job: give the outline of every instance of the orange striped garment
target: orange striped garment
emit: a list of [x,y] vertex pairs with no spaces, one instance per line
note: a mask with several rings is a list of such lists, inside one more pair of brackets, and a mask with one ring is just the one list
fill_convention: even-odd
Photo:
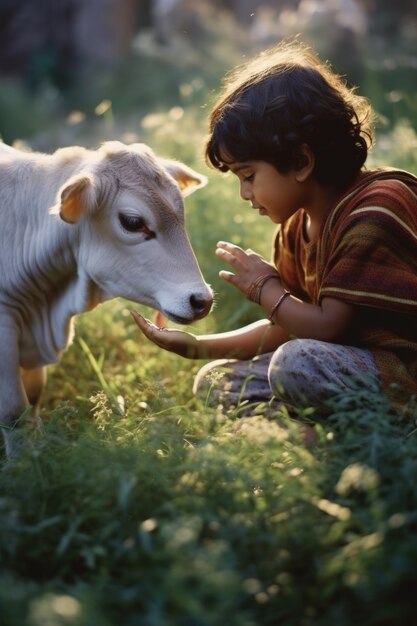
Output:
[[346,343],[372,350],[388,393],[396,400],[403,399],[405,390],[417,395],[417,178],[408,172],[390,169],[382,169],[363,173],[331,210],[316,243],[309,243],[305,237],[305,211],[301,209],[278,229],[274,244],[274,260],[286,286],[295,296],[318,305],[324,297],[337,298],[358,306],[355,324]]

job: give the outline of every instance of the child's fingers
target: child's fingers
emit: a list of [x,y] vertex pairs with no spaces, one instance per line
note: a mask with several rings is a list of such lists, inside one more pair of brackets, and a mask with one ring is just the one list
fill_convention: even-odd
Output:
[[195,336],[183,331],[161,327],[157,326],[136,311],[131,311],[131,316],[146,337],[159,347],[178,354],[185,357],[192,358],[194,354],[197,355],[195,346],[196,342]]
[[234,244],[227,242],[218,242],[217,247],[215,252],[217,256],[234,267],[240,272],[260,264],[262,265],[267,262],[262,258],[263,257],[249,248],[245,250]]
[[233,282],[235,276],[233,273],[223,270],[222,269],[219,273],[219,277],[224,280],[228,282]]
[[151,322],[142,315],[136,311],[130,311],[130,313],[136,324],[141,328],[143,328]]
[[220,271],[219,273],[219,277],[223,280],[230,283],[242,291],[244,290],[242,286],[242,284],[241,277],[230,272],[226,271]]
[[219,248],[223,248],[229,250],[234,250],[243,252],[243,249],[236,245],[237,244],[233,244],[230,242],[222,241],[218,241],[217,243],[217,247]]
[[236,256],[233,255],[225,249],[217,248],[215,252],[216,256],[217,256],[226,262],[230,264],[234,264],[237,260]]
[[156,326],[156,325],[136,311],[131,311],[131,316],[144,335],[155,344],[161,348],[170,349],[170,345],[172,341],[171,333],[175,332],[168,329]]
[[237,247],[235,248],[230,248],[230,251],[224,248],[218,247],[215,252],[217,256],[223,260],[233,267],[238,268],[242,266],[244,260],[245,254],[243,250]]
[[216,250],[216,254],[219,254],[221,257],[224,253],[226,255],[230,255],[236,258],[244,258],[246,255],[245,251],[240,247],[236,245],[228,242],[221,241],[217,243]]
[[152,338],[155,333],[158,332],[159,328],[149,320],[142,316],[139,312],[135,311],[131,311],[130,313],[133,319],[137,325],[141,330],[147,337]]

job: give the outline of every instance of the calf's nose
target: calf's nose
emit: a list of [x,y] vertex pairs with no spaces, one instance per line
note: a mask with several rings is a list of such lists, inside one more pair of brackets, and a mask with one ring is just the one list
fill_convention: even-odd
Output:
[[190,295],[190,304],[196,318],[201,318],[207,315],[210,311],[212,304],[212,298],[199,293],[195,293]]

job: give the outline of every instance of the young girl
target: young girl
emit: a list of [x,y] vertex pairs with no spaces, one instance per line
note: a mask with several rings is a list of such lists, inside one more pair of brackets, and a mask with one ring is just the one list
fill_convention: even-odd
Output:
[[335,394],[360,386],[394,395],[401,402],[417,389],[417,178],[407,172],[390,169],[368,171],[364,166],[372,140],[372,108],[308,48],[297,43],[283,45],[264,53],[229,76],[210,116],[210,131],[206,147],[207,163],[223,172],[232,171],[239,180],[241,197],[262,216],[267,216],[277,226],[272,264],[257,254],[221,240],[215,252],[232,270],[220,272],[220,277],[264,309],[266,318],[234,331],[200,336],[173,329],[160,328],[136,313],[132,315],[143,333],[158,346],[188,358],[223,359],[202,367],[194,385],[197,392],[211,370],[221,368],[224,377],[211,377],[211,385],[217,380],[216,400],[235,405],[240,401],[258,402],[276,399],[290,406],[321,406]]

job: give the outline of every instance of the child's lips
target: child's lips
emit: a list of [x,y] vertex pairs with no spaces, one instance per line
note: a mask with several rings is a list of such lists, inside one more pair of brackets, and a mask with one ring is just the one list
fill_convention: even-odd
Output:
[[252,209],[258,210],[260,215],[267,215],[267,212],[265,208],[259,205],[255,204],[252,203],[251,206]]

